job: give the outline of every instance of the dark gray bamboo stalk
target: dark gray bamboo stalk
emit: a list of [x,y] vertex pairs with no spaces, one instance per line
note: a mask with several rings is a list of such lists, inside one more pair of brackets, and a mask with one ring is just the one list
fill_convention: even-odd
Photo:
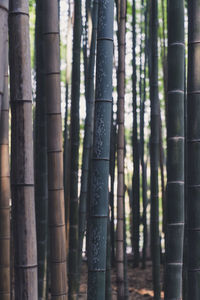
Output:
[[167,195],[166,236],[166,263],[165,286],[165,299],[182,299],[182,277],[183,255],[184,220],[184,47],[184,0],[169,0],[168,3],[168,99],[167,122]]
[[94,107],[94,99],[95,95],[94,92],[94,75],[96,43],[97,29],[98,5],[98,1],[94,0],[93,3],[93,28],[91,45],[89,62],[88,71],[88,75],[86,93],[86,102],[88,103],[87,108],[87,113],[85,123],[85,130],[83,150],[82,170],[81,183],[80,201],[79,210],[79,248],[80,260],[79,264],[81,264],[83,239],[86,227],[87,206],[88,190],[88,180],[91,154],[90,153],[92,141],[91,138],[91,133],[93,125],[92,118]]
[[187,179],[187,226],[188,232],[187,236],[188,240],[187,251],[188,249],[187,258],[187,272],[188,282],[187,293],[188,299],[192,299],[196,300],[199,299],[200,293],[199,277],[200,275],[200,227],[199,216],[200,208],[199,204],[200,186],[200,168],[199,164],[200,160],[200,119],[199,110],[200,84],[199,59],[198,59],[200,48],[200,21],[199,17],[200,11],[200,0],[195,0],[193,1],[188,1],[188,77],[187,100],[187,170],[188,174]]
[[49,200],[48,204],[49,217],[50,259],[51,293],[51,298],[56,300],[67,299],[67,285],[66,262],[66,242],[65,219],[64,194],[63,187],[63,166],[62,143],[61,105],[60,100],[60,60],[59,37],[58,6],[58,1],[50,1],[46,0],[44,3],[45,11],[43,33],[45,60],[45,93],[47,101],[46,114],[47,112],[47,141],[48,163],[48,196]]
[[33,300],[38,299],[37,262],[36,227],[35,218],[34,187],[33,160],[33,147],[32,110],[32,105],[31,70],[31,66],[29,38],[29,4],[27,0],[18,0],[20,1],[10,0],[10,18],[9,29],[10,77],[11,99],[11,167],[12,199],[13,207],[13,228],[15,259],[15,299]]
[[[125,202],[124,204],[124,299],[127,300],[129,299],[129,291],[128,274],[128,265],[127,248],[127,234],[126,227],[127,229],[126,218],[126,213]],[[124,196],[125,198],[125,195]]]
[[133,219],[132,208],[133,197],[132,194],[132,189],[131,187],[129,188],[128,189],[129,204],[130,210],[129,216],[130,230],[130,234],[131,246],[133,250],[133,236],[132,238],[133,234],[133,222],[132,217]]
[[64,171],[64,189],[65,205],[65,209],[66,231],[66,240],[67,254],[68,256],[69,240],[69,222],[70,202],[70,139],[69,135],[70,131],[70,128],[68,124],[69,114],[69,105],[70,93],[71,75],[72,61],[71,63],[72,51],[72,45],[71,41],[72,37],[73,22],[71,14],[71,8],[70,1],[72,0],[68,0],[68,15],[67,36],[66,65],[66,81],[65,102],[65,110],[64,131],[64,149],[63,153]]
[[133,220],[133,252],[134,256],[133,263],[134,267],[138,267],[140,258],[139,251],[139,236],[140,214],[140,207],[139,203],[140,195],[140,180],[139,163],[140,165],[139,158],[139,149],[138,136],[137,113],[137,96],[136,85],[137,81],[136,72],[136,13],[135,0],[134,0],[132,7],[132,17],[133,43],[132,47],[133,59],[133,64],[132,66],[133,70],[132,81],[133,103],[133,131],[132,135],[133,153],[133,161],[134,171],[132,180],[133,202],[132,206]]
[[118,70],[117,79],[118,83],[117,87],[118,97],[117,126],[118,124],[117,143],[117,169],[118,173],[117,186],[117,219],[116,242],[116,254],[117,276],[117,294],[118,299],[124,299],[125,295],[124,268],[124,227],[125,223],[124,218],[125,201],[124,196],[124,167],[125,147],[124,124],[124,115],[125,81],[125,53],[126,31],[126,0],[118,0]]
[[166,32],[165,28],[166,26],[165,22],[166,23],[165,13],[166,9],[165,11],[165,5],[166,1],[165,0],[161,0],[161,4],[162,16],[162,29],[163,45],[163,54],[165,59],[166,57],[166,35],[165,30]]
[[150,21],[150,32],[151,58],[150,79],[150,90],[151,112],[151,129],[150,148],[151,180],[151,250],[153,269],[153,277],[154,299],[159,300],[160,298],[160,249],[159,226],[159,213],[158,182],[158,175],[159,153],[159,110],[158,87],[158,48],[157,44],[158,18],[158,5],[157,0],[151,0]]
[[68,125],[69,113],[70,86],[71,82],[71,69],[72,61],[71,63],[72,49],[71,41],[72,35],[72,26],[73,28],[72,22],[71,9],[70,0],[68,0],[68,18],[67,33],[68,31],[67,38],[66,63],[66,78],[65,105],[65,109],[64,130],[64,144],[63,148],[64,148],[63,154],[64,174],[63,178],[64,180],[64,187],[65,209],[66,231],[66,240],[67,254],[68,256],[69,236],[69,223],[70,201],[70,140],[69,135],[70,129]]
[[112,298],[112,294],[111,277],[111,241],[110,236],[111,238],[110,223],[110,215],[108,212],[108,218],[107,235],[107,247],[106,264],[106,286],[105,299],[107,300],[111,300]]
[[[160,33],[161,53],[162,70],[163,74],[163,92],[165,108],[165,123],[167,127],[167,91],[168,87],[167,78],[167,61],[166,40],[166,0],[161,0],[162,29]],[[162,131],[163,126],[161,116],[161,109],[160,112],[160,167],[161,181],[162,201],[162,209],[163,219],[162,230],[165,235],[166,219],[166,193],[165,172],[165,155],[163,145],[163,135]]]
[[[82,47],[83,51],[84,69],[85,90],[85,94],[86,93],[87,87],[88,83],[87,85],[89,63],[88,50],[90,46],[89,45],[89,24],[88,19],[89,21],[89,15],[91,15],[91,4],[88,2],[92,2],[87,0],[85,2],[85,12],[84,21],[85,19],[83,26],[82,25],[83,29],[82,37],[83,35],[82,42],[83,46]],[[86,107],[88,103],[86,101]]]
[[78,268],[79,256],[79,214],[78,191],[78,176],[79,144],[79,127],[80,123],[79,116],[80,86],[80,61],[81,39],[81,32],[82,28],[81,19],[81,0],[75,0],[74,3],[74,21],[73,44],[73,52],[72,75],[72,81],[71,104],[71,126],[70,130],[71,148],[70,160],[71,158],[70,175],[70,218],[69,241],[68,274],[69,290],[68,295],[69,299],[77,299],[78,295],[79,279],[79,272]]
[[[144,28],[143,24],[144,6],[144,0],[141,0],[140,3],[140,39],[140,51],[139,58],[140,62],[139,67],[139,90],[140,108],[140,120],[141,120],[142,115],[141,117],[143,100],[144,95],[143,94],[143,84],[142,75],[144,71],[144,68],[142,58],[144,45],[143,40],[143,34]],[[142,144],[141,139],[141,133],[142,125],[140,121],[140,160],[141,160],[141,155],[142,153],[141,148]]]
[[113,111],[112,113],[112,117],[111,134],[111,138],[110,157],[110,176],[111,180],[110,197],[110,211],[111,215],[110,226],[110,234],[111,252],[111,265],[114,266],[115,262],[115,226],[114,221],[115,223],[114,204],[114,190],[115,170],[115,166],[116,146],[116,124],[113,123]]
[[162,218],[163,216],[162,225],[162,229],[163,233],[165,233],[166,221],[166,200],[165,183],[165,177],[164,173],[165,169],[164,160],[165,156],[164,158],[163,140],[163,134],[161,112],[161,107],[159,110],[160,117],[159,128],[159,154],[160,172],[161,185],[162,199]]
[[143,240],[142,259],[142,268],[146,267],[147,237],[147,217],[146,213],[147,205],[147,180],[146,175],[147,177],[146,170],[146,166],[144,160],[144,151],[145,147],[144,134],[144,117],[145,113],[146,93],[146,77],[147,57],[147,21],[148,5],[146,2],[145,7],[145,39],[144,48],[145,46],[144,53],[144,57],[145,55],[144,62],[144,68],[143,89],[143,101],[141,107],[141,121],[140,119],[141,127],[140,141],[141,143],[141,157],[142,177],[142,188],[143,208]]
[[36,70],[36,100],[35,123],[35,192],[36,214],[37,241],[38,261],[38,295],[39,299],[46,299],[47,283],[47,246],[48,224],[48,184],[47,161],[47,143],[46,112],[46,105],[45,90],[44,57],[43,34],[43,18],[45,11],[42,1],[38,0],[36,2],[36,18],[35,41],[35,48],[36,52],[35,56]]
[[109,166],[110,144],[111,119],[112,101],[112,79],[113,57],[113,36],[114,0],[103,0],[99,2],[98,19],[97,42],[96,85],[96,93],[94,125],[94,138],[93,155],[91,175],[91,188],[90,211],[89,234],[88,261],[88,267],[89,271],[88,278],[88,300],[105,300],[106,259],[107,228],[108,210],[108,184]]
[[[183,256],[183,261],[182,290],[182,299],[184,300],[188,300],[187,294],[188,288],[188,283],[187,285],[188,279],[187,266],[188,246],[188,233],[187,208],[187,203],[188,199],[187,194],[187,183],[188,169],[187,164],[188,166],[187,147],[187,90],[186,77],[187,79],[186,72],[186,57],[185,55],[184,64],[184,134],[185,138],[184,145],[184,182],[185,180],[184,189],[184,223],[185,221],[184,228],[184,235]],[[185,7],[187,7],[187,2],[185,2]]]
[[[10,177],[9,154],[9,107],[8,84],[8,41],[7,39],[4,56],[5,58],[4,66],[4,88],[3,92],[1,113],[0,126],[0,298],[3,300],[10,300],[11,297],[10,292],[10,277],[11,279],[10,272]],[[5,24],[7,32],[8,30],[8,17]],[[8,33],[4,35],[8,38]]]
[[143,170],[143,188],[142,186],[143,192],[143,228],[143,241],[142,258],[142,268],[144,269],[146,268],[147,250],[147,206],[148,202],[147,195],[147,165],[148,164],[144,163]]
[[168,87],[167,78],[167,63],[166,38],[166,7],[165,3],[168,1],[163,0],[161,1],[162,19],[162,49],[161,53],[162,59],[163,79],[164,96],[165,104],[165,117],[168,117],[166,116],[167,106],[167,85]]
[[66,233],[66,245],[67,251],[66,255],[68,255],[69,235],[69,216],[70,200],[69,189],[70,183],[69,179],[70,169],[69,167],[70,163],[70,142],[68,134],[69,129],[68,126],[68,110],[69,90],[69,85],[66,81],[65,103],[65,110],[64,129],[64,136],[63,155],[63,163],[64,173],[63,177],[64,183],[64,189],[65,209],[65,213]]

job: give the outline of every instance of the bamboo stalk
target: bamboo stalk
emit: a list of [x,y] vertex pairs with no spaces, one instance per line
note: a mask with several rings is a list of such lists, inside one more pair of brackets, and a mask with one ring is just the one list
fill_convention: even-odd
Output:
[[[4,88],[2,100],[1,116],[0,123],[0,296],[2,300],[8,300],[11,298],[10,291],[11,282],[10,281],[10,196],[10,177],[9,154],[9,107],[8,84],[8,40],[7,40],[4,54],[5,58],[4,77]],[[8,21],[5,25],[8,32]],[[8,33],[4,35],[8,38]]]
[[145,6],[145,45],[144,56],[145,54],[144,63],[144,68],[143,89],[143,101],[141,107],[141,116],[140,120],[141,124],[141,132],[140,136],[141,148],[141,157],[142,177],[142,188],[143,208],[143,217],[142,215],[143,221],[143,240],[142,259],[142,268],[146,268],[147,245],[147,218],[146,214],[147,204],[147,181],[146,166],[144,160],[145,143],[144,140],[144,119],[145,113],[146,93],[146,77],[147,57],[148,56],[147,49],[147,38],[148,40],[147,33],[147,21],[148,7],[148,3],[146,3]]
[[113,123],[113,113],[112,111],[112,116],[111,135],[111,139],[110,158],[110,171],[111,185],[109,201],[110,201],[111,220],[110,221],[110,234],[111,252],[111,265],[114,266],[116,257],[115,256],[115,243],[116,245],[115,238],[115,226],[114,222],[115,222],[114,203],[115,202],[114,195],[114,191],[115,171],[115,166],[116,146],[116,137],[117,139],[116,132],[116,124]]
[[[127,249],[127,236],[126,232],[127,234],[126,227],[127,229],[126,218],[126,213],[125,202],[124,204],[124,299],[127,300],[129,299],[129,290],[128,273],[128,266]],[[125,198],[125,195],[124,196]]]
[[118,3],[118,67],[118,72],[117,77],[118,83],[117,87],[118,97],[118,102],[117,123],[118,127],[117,140],[117,169],[118,173],[117,188],[117,224],[116,237],[117,235],[116,244],[116,253],[117,275],[117,288],[118,299],[124,299],[125,295],[124,267],[124,260],[125,256],[124,249],[124,242],[125,238],[124,233],[124,227],[125,223],[124,218],[125,212],[124,193],[125,195],[124,186],[124,167],[125,147],[124,124],[124,118],[125,84],[125,53],[126,31],[126,0],[119,0]]
[[88,182],[90,163],[91,154],[90,152],[92,143],[91,134],[92,129],[93,125],[93,122],[92,118],[94,109],[94,82],[95,60],[96,44],[97,26],[98,6],[98,2],[95,0],[93,2],[93,23],[92,40],[91,44],[88,71],[87,87],[86,92],[87,112],[85,123],[85,131],[83,149],[82,171],[81,182],[80,202],[79,209],[79,246],[80,260],[79,264],[81,264],[83,239],[86,227],[87,205],[87,200],[89,191],[88,190]]
[[151,112],[151,129],[150,148],[151,180],[151,250],[153,269],[153,276],[154,298],[156,300],[160,300],[160,249],[159,226],[159,215],[158,174],[159,152],[159,109],[158,86],[158,48],[157,44],[158,18],[158,5],[157,0],[152,0],[150,10],[150,43],[151,47],[150,66],[151,64],[150,73],[150,90]]
[[107,248],[106,265],[106,286],[105,299],[107,300],[111,300],[112,298],[112,294],[111,277],[111,242],[110,235],[111,231],[110,230],[110,215],[108,211],[108,218],[107,235]]
[[113,24],[114,2],[113,0],[104,0],[99,2],[97,40],[96,87],[95,116],[93,157],[91,175],[91,190],[90,209],[89,236],[88,259],[88,268],[89,272],[88,277],[88,300],[105,299],[106,256],[107,230],[108,208],[108,184],[109,166],[110,144],[111,119],[112,101],[112,77],[113,55]]
[[67,281],[66,258],[66,241],[65,218],[64,196],[63,185],[63,166],[62,143],[61,105],[60,92],[60,60],[59,37],[58,6],[58,1],[50,1],[46,0],[44,3],[45,10],[43,38],[44,42],[45,64],[45,87],[46,99],[48,99],[46,111],[47,115],[47,140],[48,162],[48,172],[49,224],[50,248],[50,261],[51,283],[51,298],[57,300],[62,300],[67,299]]
[[199,216],[200,208],[199,204],[200,186],[200,170],[199,166],[200,152],[200,136],[199,132],[200,128],[199,109],[199,100],[200,80],[199,65],[200,37],[200,22],[199,18],[200,10],[200,0],[196,0],[194,1],[188,1],[188,76],[187,99],[187,175],[187,227],[188,249],[187,258],[187,269],[188,285],[187,289],[188,299],[198,300],[200,293],[199,279],[200,273],[200,257],[199,253],[200,249],[200,227]]
[[45,81],[44,66],[44,56],[43,33],[43,18],[45,11],[42,1],[36,1],[36,27],[35,32],[36,40],[35,44],[36,58],[35,60],[36,64],[36,94],[35,129],[35,191],[36,213],[37,239],[38,261],[38,295],[39,299],[46,299],[47,283],[47,247],[48,225],[48,184],[47,161],[47,144],[46,111],[46,106],[45,89],[44,85]]
[[184,220],[184,46],[184,1],[181,0],[168,1],[168,76],[168,99],[167,122],[167,145],[168,149],[167,164],[167,213],[166,217],[167,221],[166,228],[166,265],[165,288],[165,299],[182,299],[182,277],[183,255]]
[[8,17],[9,1],[7,0],[0,0],[0,60],[3,67],[0,68],[0,111],[1,109],[2,101],[4,89],[4,68],[6,45],[6,38],[7,34],[6,33],[8,25],[7,26],[8,21]]
[[64,175],[64,187],[65,209],[66,231],[66,242],[67,254],[68,256],[69,242],[69,222],[70,202],[70,179],[69,181],[70,175],[70,140],[69,135],[70,129],[68,125],[69,103],[70,95],[71,73],[71,69],[72,65],[71,61],[72,53],[72,46],[71,42],[72,34],[72,20],[71,11],[70,0],[68,0],[68,18],[67,33],[68,31],[67,40],[66,61],[66,81],[65,102],[65,110],[64,131],[64,143],[63,147],[64,149],[63,153]]
[[132,17],[133,39],[132,49],[133,61],[132,65],[133,71],[132,79],[133,107],[133,130],[132,134],[133,156],[133,161],[134,171],[132,181],[133,205],[132,203],[133,225],[133,252],[134,256],[133,263],[134,267],[138,267],[140,258],[139,251],[139,236],[140,214],[140,207],[139,203],[140,193],[139,188],[140,190],[140,177],[139,166],[140,162],[139,151],[138,132],[137,115],[137,94],[136,83],[137,85],[136,68],[136,6],[135,8],[136,2],[134,0],[132,7]]
[[27,0],[16,1],[10,0],[10,7],[9,39],[10,53],[10,76],[11,98],[11,155],[11,174],[12,192],[13,214],[13,229],[15,256],[15,299],[26,299],[33,300],[38,299],[37,278],[37,259],[36,234],[34,192],[33,155],[33,146],[32,137],[33,133],[32,126],[32,100],[31,75],[29,35],[29,9]]
[[79,281],[79,270],[78,266],[79,258],[79,211],[78,186],[78,174],[79,166],[78,168],[79,152],[79,128],[80,124],[79,115],[80,87],[80,61],[81,39],[82,22],[81,17],[81,10],[82,0],[75,0],[74,3],[74,21],[73,44],[73,54],[72,73],[71,112],[71,123],[70,127],[71,151],[70,157],[71,161],[70,172],[70,212],[69,245],[68,278],[69,290],[68,295],[69,299],[77,299],[78,295]]

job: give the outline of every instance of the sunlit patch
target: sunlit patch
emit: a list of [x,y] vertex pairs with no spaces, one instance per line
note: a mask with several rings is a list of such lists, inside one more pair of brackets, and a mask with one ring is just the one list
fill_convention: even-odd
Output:
[[[149,296],[153,298],[154,293],[153,292],[152,290],[146,289],[145,288],[141,289],[137,289],[133,288],[132,290],[138,294],[145,297]],[[161,299],[164,299],[164,292],[161,292]]]

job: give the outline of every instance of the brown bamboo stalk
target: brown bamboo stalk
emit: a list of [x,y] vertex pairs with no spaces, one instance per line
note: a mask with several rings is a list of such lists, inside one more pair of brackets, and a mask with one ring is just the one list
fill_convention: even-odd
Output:
[[33,153],[33,147],[32,108],[31,65],[29,35],[29,4],[28,0],[10,0],[10,7],[9,37],[10,45],[9,51],[10,55],[10,76],[11,98],[11,129],[12,133],[11,138],[11,174],[12,192],[13,214],[13,228],[15,259],[15,299],[32,300],[38,299],[37,278],[37,257],[36,234],[34,195]]
[[49,204],[49,225],[50,247],[50,258],[51,280],[51,299],[58,300],[63,300],[67,299],[67,280],[66,257],[66,241],[65,218],[64,196],[63,181],[63,165],[62,142],[61,106],[60,77],[60,60],[59,37],[58,5],[58,1],[53,1],[45,0],[44,36],[45,60],[45,74],[46,80],[45,84],[47,103],[47,140],[48,162],[48,182]]
[[119,18],[118,25],[118,45],[119,49],[118,62],[118,118],[117,122],[118,126],[117,147],[117,161],[118,173],[117,196],[117,232],[116,253],[117,273],[118,299],[124,299],[125,295],[124,278],[124,215],[124,211],[125,207],[124,200],[124,152],[125,148],[124,125],[124,109],[125,87],[125,58],[126,22],[126,0],[118,0],[118,14]]

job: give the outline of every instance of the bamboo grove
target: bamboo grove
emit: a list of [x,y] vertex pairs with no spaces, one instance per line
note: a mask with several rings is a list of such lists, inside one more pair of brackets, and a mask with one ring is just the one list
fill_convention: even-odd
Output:
[[0,0],[0,300],[67,300],[85,299],[92,300],[131,299],[200,300],[200,61],[200,0],[30,0]]

